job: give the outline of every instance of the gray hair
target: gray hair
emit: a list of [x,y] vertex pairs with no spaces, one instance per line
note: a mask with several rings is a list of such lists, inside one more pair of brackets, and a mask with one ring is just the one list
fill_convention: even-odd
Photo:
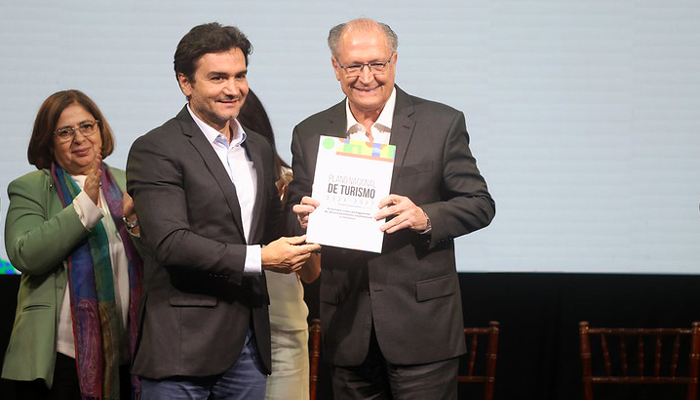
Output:
[[379,28],[384,32],[385,36],[392,53],[396,53],[398,46],[398,36],[387,24],[369,19],[365,18],[360,18],[334,26],[329,32],[328,39],[328,45],[333,56],[337,58],[338,52],[338,43],[342,34],[349,29],[370,30]]

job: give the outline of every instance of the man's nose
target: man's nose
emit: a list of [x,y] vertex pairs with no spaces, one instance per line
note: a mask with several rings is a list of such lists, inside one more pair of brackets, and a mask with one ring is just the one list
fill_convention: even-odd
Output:
[[372,80],[374,77],[374,75],[369,66],[369,65],[365,64],[361,66],[360,72],[359,79],[364,82],[368,82]]
[[239,94],[240,94],[240,89],[237,84],[235,79],[230,79],[226,81],[226,85],[224,87],[224,93],[228,95],[232,95],[235,96]]

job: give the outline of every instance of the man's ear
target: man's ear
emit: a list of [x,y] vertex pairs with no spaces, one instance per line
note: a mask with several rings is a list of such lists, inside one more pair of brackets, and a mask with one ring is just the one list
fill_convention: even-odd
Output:
[[341,81],[341,74],[340,70],[341,68],[338,63],[336,59],[332,55],[331,60],[332,64],[336,78],[339,81]]
[[177,73],[177,79],[181,90],[185,96],[189,98],[191,96],[192,90],[192,83],[188,77],[185,74],[181,73]]

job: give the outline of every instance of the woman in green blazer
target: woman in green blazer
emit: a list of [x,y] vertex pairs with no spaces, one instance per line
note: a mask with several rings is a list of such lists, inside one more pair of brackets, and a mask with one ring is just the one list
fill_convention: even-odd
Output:
[[28,161],[39,169],[15,180],[8,187],[10,203],[6,220],[6,249],[13,266],[22,272],[14,326],[2,369],[2,378],[14,380],[18,399],[61,398],[130,399],[133,391],[138,398],[138,382],[128,374],[128,367],[137,331],[137,311],[141,296],[142,264],[132,239],[138,236],[138,222],[131,199],[125,191],[125,173],[101,162],[113,151],[114,134],[96,104],[82,92],[75,90],[56,92],[46,99],[38,111],[28,149]]

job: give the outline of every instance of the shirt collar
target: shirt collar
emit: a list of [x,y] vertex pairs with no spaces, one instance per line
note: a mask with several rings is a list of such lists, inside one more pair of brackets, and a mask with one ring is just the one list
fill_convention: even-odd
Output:
[[[227,142],[226,137],[214,128],[202,120],[193,112],[188,102],[187,109],[193,119],[202,132],[210,143],[221,142],[222,140]],[[230,147],[239,146],[243,144],[247,137],[247,135],[237,119],[234,119],[230,125],[232,129],[232,139],[230,143],[225,143]]]
[[[374,124],[380,130],[390,132],[391,130],[396,100],[396,91],[394,87],[391,94],[378,118]],[[364,131],[362,125],[357,122],[350,109],[349,101],[346,97],[346,103],[345,101],[347,119],[346,132],[349,133],[357,131],[356,125],[359,125],[360,129]]]

